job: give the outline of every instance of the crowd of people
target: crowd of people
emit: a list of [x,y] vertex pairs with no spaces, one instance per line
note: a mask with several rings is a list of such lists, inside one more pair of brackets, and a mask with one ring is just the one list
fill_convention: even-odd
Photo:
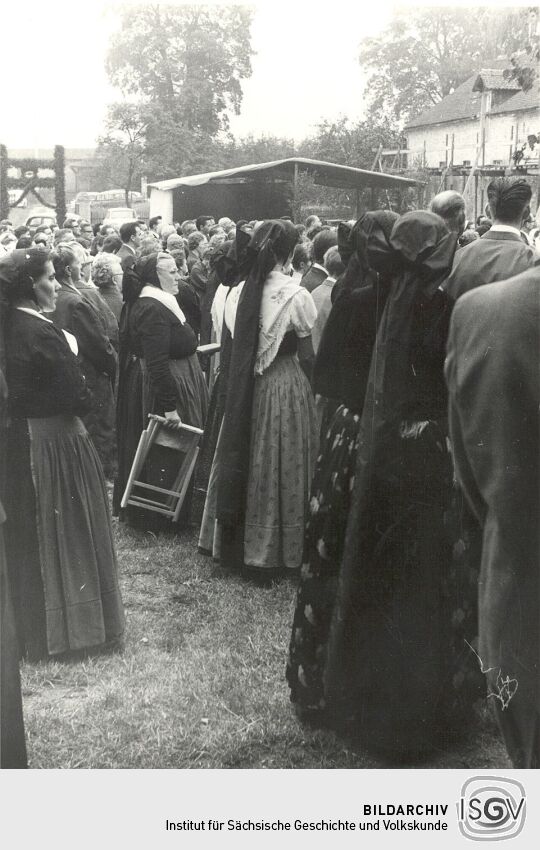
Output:
[[[159,217],[111,228],[68,217],[61,228],[14,229],[8,221],[0,222],[0,276],[3,332],[2,423],[7,440],[0,521],[2,568],[2,767],[26,764],[17,657],[39,660],[122,650],[125,629],[107,487],[113,483],[112,514],[144,530],[176,532],[191,521],[193,480],[189,483],[178,521],[121,502],[148,414],[159,414],[171,430],[185,423],[205,431],[196,476],[206,493],[198,544],[221,574],[234,573],[262,585],[288,576],[298,583],[286,671],[292,701],[301,722],[358,735],[365,746],[395,761],[417,757],[463,733],[475,716],[474,705],[488,693],[514,767],[540,766],[540,682],[538,493],[540,254],[530,212],[531,188],[522,178],[495,178],[488,188],[488,210],[475,222],[467,222],[464,199],[454,190],[435,195],[426,211],[375,210],[332,228],[313,215],[300,225],[286,218],[247,222],[209,216],[168,224]],[[174,452],[160,452],[145,472],[151,488],[163,487],[179,464]]]

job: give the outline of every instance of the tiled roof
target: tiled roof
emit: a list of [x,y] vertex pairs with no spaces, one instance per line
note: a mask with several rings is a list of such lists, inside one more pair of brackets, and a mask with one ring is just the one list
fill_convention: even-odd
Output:
[[517,91],[521,90],[519,83],[515,80],[505,78],[504,74],[504,70],[482,69],[478,75],[473,88],[478,91],[487,90],[499,90]]
[[507,86],[508,82],[502,78],[502,70],[490,70],[474,74],[441,101],[408,122],[404,130],[425,126],[461,120],[473,119],[478,118],[480,111],[481,92],[476,90],[476,83],[482,75],[486,74],[486,82],[496,83],[484,86],[489,89],[509,91],[509,96],[492,107],[489,114],[511,113],[519,110],[540,109],[540,94],[538,82],[538,76],[532,88],[526,92],[520,89],[512,93],[514,83],[510,82],[511,89]]

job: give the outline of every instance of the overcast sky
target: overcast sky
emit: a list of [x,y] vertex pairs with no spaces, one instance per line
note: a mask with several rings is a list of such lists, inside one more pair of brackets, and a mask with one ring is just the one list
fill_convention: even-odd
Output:
[[[27,1],[22,4],[4,0],[0,10],[0,24],[3,38],[0,60],[3,81],[0,116],[0,141],[13,148],[47,147],[58,143],[70,147],[92,147],[100,133],[107,103],[122,98],[109,84],[104,68],[104,59],[111,33],[118,21],[115,9],[121,0],[91,0],[83,4],[72,0]],[[252,60],[253,76],[243,84],[244,94],[242,114],[231,119],[232,130],[238,135],[276,134],[301,139],[323,117],[334,118],[341,114],[356,118],[362,115],[362,94],[364,81],[357,59],[359,43],[363,37],[378,33],[389,21],[393,3],[380,0],[371,4],[363,0],[287,0],[261,0],[248,4],[255,6],[252,34],[252,45],[257,54]],[[498,3],[493,0],[489,5],[510,5],[509,1]],[[418,2],[414,5],[436,5]]]

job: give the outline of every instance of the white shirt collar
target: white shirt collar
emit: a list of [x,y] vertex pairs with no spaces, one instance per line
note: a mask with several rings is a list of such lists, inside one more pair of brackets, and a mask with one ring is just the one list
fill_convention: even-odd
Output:
[[16,307],[16,309],[38,318],[47,322],[52,323],[52,320],[47,318],[41,313],[31,308],[21,307]]
[[315,262],[314,261],[311,268],[314,268],[319,269],[325,272],[325,274],[327,274],[326,269],[321,265]]
[[498,232],[513,233],[521,238],[521,231],[517,228],[512,226],[501,224],[493,224],[489,232]]

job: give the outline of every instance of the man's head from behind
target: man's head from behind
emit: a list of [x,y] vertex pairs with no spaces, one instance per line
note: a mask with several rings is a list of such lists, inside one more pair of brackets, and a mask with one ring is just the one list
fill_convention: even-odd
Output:
[[314,237],[312,248],[312,252],[313,262],[323,266],[324,256],[328,249],[336,245],[337,245],[337,233],[336,229],[330,229],[326,230],[323,230]]
[[491,181],[487,189],[487,195],[489,204],[494,222],[520,228],[522,221],[527,219],[530,213],[530,203],[532,195],[531,187],[524,178],[498,177]]
[[458,236],[462,234],[466,223],[465,204],[464,200],[461,194],[454,190],[447,190],[438,194],[432,199],[429,207],[431,211],[443,219],[451,231],[456,232]]
[[333,246],[326,251],[323,260],[324,266],[328,273],[329,277],[336,279],[345,271],[345,267],[343,263],[337,246]]

